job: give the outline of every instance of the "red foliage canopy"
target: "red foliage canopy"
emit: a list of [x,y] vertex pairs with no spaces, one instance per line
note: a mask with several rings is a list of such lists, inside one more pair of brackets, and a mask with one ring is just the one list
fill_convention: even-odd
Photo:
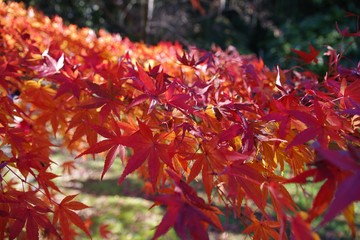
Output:
[[[16,239],[23,231],[27,239],[38,239],[40,234],[49,238],[71,238],[75,234],[73,225],[91,235],[76,211],[88,207],[69,196],[61,197],[62,192],[52,179],[59,177],[51,172],[55,163],[51,155],[53,147],[64,148],[81,155],[106,153],[101,180],[119,155],[126,167],[119,179],[119,185],[130,174],[136,172],[150,183],[155,195],[155,204],[167,206],[167,212],[157,228],[154,238],[161,236],[173,227],[181,238],[208,239],[207,229],[210,224],[222,231],[218,216],[222,212],[211,204],[218,199],[234,210],[234,214],[249,217],[244,233],[253,234],[255,239],[286,238],[291,235],[296,239],[318,239],[314,229],[313,220],[324,215],[321,225],[343,212],[355,238],[354,203],[360,200],[360,193],[353,188],[360,178],[359,124],[360,106],[359,90],[360,67],[346,68],[341,66],[339,56],[333,48],[328,48],[329,72],[322,80],[312,73],[269,69],[257,57],[241,55],[231,47],[224,51],[218,48],[205,52],[195,48],[185,52],[180,45],[163,42],[151,47],[100,31],[97,35],[90,29],[78,29],[75,25],[65,26],[59,17],[50,19],[32,9],[25,10],[22,4],[0,2],[0,238]],[[306,184],[310,180],[323,183],[307,215],[299,209],[284,185],[292,183]],[[306,64],[315,61],[320,51],[310,45],[310,53],[294,50]],[[202,182],[207,196],[206,203],[189,184],[195,181]],[[74,166],[71,161],[60,165],[70,174]],[[290,172],[291,178],[287,179],[282,176],[284,170]],[[101,231],[104,236],[108,234],[105,224]],[[291,226],[291,233],[284,231]]]

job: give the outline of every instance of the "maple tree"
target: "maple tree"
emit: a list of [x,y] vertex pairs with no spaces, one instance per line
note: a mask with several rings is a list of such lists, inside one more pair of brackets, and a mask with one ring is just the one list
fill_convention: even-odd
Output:
[[[329,47],[325,53],[328,58],[328,71],[323,79],[308,71],[268,69],[261,60],[253,56],[241,55],[231,47],[224,51],[215,47],[210,53],[194,48],[186,51],[178,44],[162,42],[155,46],[148,46],[101,31],[97,34],[88,28],[80,29],[73,25],[65,26],[60,17],[48,18],[31,8],[25,9],[22,4],[0,2],[0,210],[0,238],[14,239],[22,234],[28,239],[39,239],[40,234],[50,239],[74,239],[77,233],[75,227],[81,230],[90,237],[91,234],[77,211],[88,207],[74,199],[76,195],[66,196],[53,180],[58,177],[51,169],[59,164],[52,159],[52,149],[61,147],[80,156],[105,153],[103,172],[98,174],[102,180],[118,156],[125,166],[123,172],[119,177],[119,185],[130,174],[135,172],[148,182],[156,204],[166,206],[166,213],[156,229],[154,240],[173,227],[180,238],[208,239],[208,225],[223,231],[219,217],[222,213],[213,203],[219,201],[230,208],[236,216],[246,216],[248,220],[244,233],[253,235],[254,239],[287,239],[290,235],[295,239],[318,239],[313,220],[321,218],[321,227],[340,213],[344,214],[355,239],[354,205],[360,198],[360,193],[353,188],[360,179],[360,129],[359,66],[346,67],[341,64],[343,54]],[[323,183],[306,214],[299,208],[286,188],[288,184],[312,184],[311,182]],[[310,44],[310,53],[293,50],[305,64],[317,63],[319,52]],[[202,184],[208,200],[203,200],[191,185],[195,181]],[[76,159],[60,164],[64,172],[71,174]],[[358,37],[360,31],[338,30],[345,37]],[[109,234],[107,225],[100,225],[100,231],[103,238]],[[287,178],[282,175],[283,171],[290,171]]]

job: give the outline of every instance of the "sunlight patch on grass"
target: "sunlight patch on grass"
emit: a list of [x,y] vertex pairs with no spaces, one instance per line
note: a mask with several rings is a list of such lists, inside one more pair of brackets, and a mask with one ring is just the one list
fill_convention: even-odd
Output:
[[[89,205],[94,207],[82,212],[83,214],[88,216],[91,220],[92,224],[91,227],[91,231],[93,234],[93,239],[101,239],[99,232],[99,228],[101,224],[107,224],[111,233],[111,239],[137,240],[150,239],[155,232],[155,228],[160,222],[165,211],[159,207],[155,207],[149,210],[153,203],[145,199],[121,196],[99,196],[91,194],[86,194],[82,193],[79,197],[79,200]],[[172,230],[165,235],[163,239],[172,240],[178,239]]]

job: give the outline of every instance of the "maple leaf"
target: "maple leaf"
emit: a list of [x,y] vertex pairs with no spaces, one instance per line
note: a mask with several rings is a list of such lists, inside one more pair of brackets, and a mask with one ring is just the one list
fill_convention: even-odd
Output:
[[68,173],[66,174],[70,175],[72,174],[72,170],[73,170],[77,169],[75,165],[75,161],[65,161],[67,162],[63,162],[61,165],[62,169],[63,167],[62,172],[63,174]]
[[284,183],[298,183],[302,184],[309,183],[309,180],[307,180],[309,177],[313,177],[312,183],[320,182],[325,180],[324,184],[322,185],[313,201],[312,206],[309,212],[309,221],[317,217],[323,213],[328,207],[332,200],[338,183],[344,176],[344,175],[341,171],[339,175],[339,169],[323,160],[319,160],[312,164],[317,168],[311,168],[307,170],[288,180],[284,181]]
[[75,157],[78,158],[86,154],[94,154],[103,152],[108,150],[108,152],[105,159],[104,166],[101,176],[101,181],[106,173],[112,165],[117,155],[120,154],[120,158],[123,159],[125,158],[125,149],[122,143],[121,138],[122,138],[121,134],[120,129],[114,119],[112,125],[114,131],[110,131],[106,128],[96,125],[90,125],[93,130],[94,130],[102,136],[106,138],[106,139],[96,143],[89,148],[85,151],[77,156]]
[[36,211],[36,207],[32,208],[25,208],[20,205],[17,209],[13,209],[11,213],[15,219],[15,220],[11,226],[10,229],[9,239],[11,240],[16,238],[20,233],[24,226],[26,230],[26,239],[35,240],[39,239],[39,228],[41,228],[57,237],[57,239],[60,239],[60,235],[57,232],[55,228],[44,213]]
[[189,160],[195,160],[192,167],[188,179],[188,183],[195,179],[200,172],[201,171],[202,180],[204,185],[205,191],[208,197],[208,201],[211,202],[211,197],[212,191],[214,187],[214,177],[222,172],[226,166],[226,162],[243,161],[249,158],[249,156],[244,154],[239,153],[235,151],[231,151],[225,148],[218,147],[219,143],[218,137],[214,137],[209,141],[203,141],[201,144],[202,153],[194,154],[189,156]]
[[339,33],[340,33],[342,37],[359,37],[360,35],[360,31],[355,32],[351,33],[350,34],[349,29],[348,27],[342,30],[340,28],[338,25],[338,23],[336,23],[336,29],[338,32]]
[[[198,60],[195,60],[194,56],[193,54],[190,58],[190,54],[186,54],[184,50],[182,57],[176,53],[176,57],[178,61],[182,63],[183,65],[193,67],[191,68],[195,68],[198,65],[206,62],[207,64],[207,68],[213,66],[213,54],[210,52],[205,52],[200,56]],[[196,1],[198,0],[194,0]]]
[[[0,58],[0,86],[11,95],[15,95],[13,94],[17,92],[15,90],[12,94],[10,90],[12,85],[15,85],[12,87],[16,87],[16,82],[8,81],[8,78],[9,76],[14,77],[19,77],[22,75],[17,72],[19,72],[19,68],[16,66],[18,65],[17,61],[8,62],[12,60],[3,59],[5,58]],[[5,77],[6,75],[6,79]]]
[[284,139],[288,133],[289,127],[289,125],[291,121],[291,116],[289,112],[286,111],[289,109],[295,109],[298,107],[297,100],[294,95],[295,94],[290,94],[280,99],[272,101],[270,106],[272,106],[272,111],[262,117],[261,119],[267,121],[276,121],[280,122],[280,124],[278,128],[278,135],[279,137]]
[[317,137],[318,142],[323,146],[327,146],[329,142],[329,137],[334,141],[341,143],[342,141],[337,132],[338,130],[337,126],[334,123],[336,122],[330,122],[329,113],[327,115],[328,109],[323,106],[317,101],[315,100],[313,104],[314,113],[316,117],[311,114],[302,111],[296,110],[290,110],[286,111],[294,118],[297,119],[306,124],[308,128],[307,128],[296,135],[292,141],[289,144],[286,149],[290,148],[297,145],[303,144]]
[[322,222],[321,223],[322,225],[326,223],[332,219],[342,211],[346,209],[352,202],[360,201],[360,195],[359,191],[354,191],[354,186],[355,186],[359,183],[360,179],[360,170],[359,172],[353,175],[348,177],[343,181],[340,183],[334,196],[334,200],[333,201],[328,208],[328,210],[323,218]]
[[169,154],[169,146],[158,142],[167,134],[153,136],[151,129],[145,124],[138,119],[139,130],[129,136],[122,136],[120,130],[114,122],[114,126],[117,132],[110,132],[106,129],[99,126],[92,126],[99,134],[108,139],[103,140],[97,143],[79,155],[77,157],[87,154],[93,154],[103,152],[109,150],[105,160],[105,163],[101,179],[111,166],[117,154],[120,152],[123,158],[125,155],[124,145],[134,149],[134,153],[130,158],[118,182],[119,185],[124,180],[126,176],[134,171],[142,165],[148,159],[148,164],[151,184],[152,183],[155,187],[161,166],[160,159],[168,166],[172,167],[171,158]]
[[94,145],[97,141],[97,132],[90,126],[93,126],[99,123],[99,116],[96,110],[82,109],[81,111],[77,111],[73,116],[71,120],[68,125],[68,127],[65,133],[67,134],[71,129],[76,128],[68,144],[68,149],[73,144],[84,136],[86,137],[86,141],[90,146]]
[[266,184],[263,184],[266,186],[270,193],[271,201],[272,199],[274,209],[277,214],[278,218],[281,218],[285,216],[286,212],[286,210],[291,210],[289,211],[295,212],[296,208],[297,208],[295,202],[293,201],[291,196],[287,190],[284,186],[278,183],[274,182],[270,182]]
[[[135,77],[138,81],[134,81],[134,87],[138,88],[144,93],[134,98],[129,106],[127,106],[126,111],[127,111],[133,107],[138,105],[142,103],[148,99],[150,100],[150,105],[148,111],[148,115],[152,111],[160,100],[158,96],[166,90],[166,86],[165,82],[168,80],[163,71],[155,72],[158,68],[151,69],[150,68],[151,73],[148,73],[137,63],[138,72],[134,73]],[[153,77],[149,74],[153,73],[151,74],[155,76]]]
[[330,204],[335,193],[337,183],[335,179],[333,178],[328,178],[321,187],[318,192],[312,203],[312,207],[309,212],[309,219],[311,220],[318,216],[319,216],[327,210],[329,205]]
[[156,204],[167,205],[167,211],[157,228],[155,233],[152,239],[156,239],[167,232],[173,226],[180,239],[188,239],[190,234],[193,239],[209,239],[207,231],[208,224],[210,224],[222,231],[222,227],[217,215],[221,213],[217,208],[205,204],[204,200],[198,197],[195,190],[183,181],[179,175],[172,171],[168,170],[168,174],[172,177],[176,185],[175,192],[171,194],[159,196],[155,199]]
[[359,81],[355,81],[353,82],[347,86],[346,87],[343,94],[346,105],[350,107],[358,107],[360,103],[360,98],[358,92],[359,94],[360,89],[360,85]]
[[39,149],[35,149],[28,152],[20,152],[18,157],[13,157],[13,158],[9,160],[15,162],[17,167],[24,177],[27,177],[30,172],[33,176],[35,176],[35,174],[33,170],[35,169],[38,171],[42,171],[46,170],[46,169],[52,161],[47,157],[39,154]]
[[347,150],[331,150],[320,145],[316,142],[312,145],[318,152],[319,156],[325,161],[336,167],[342,171],[340,172],[350,172],[351,174],[355,174],[359,172],[360,172],[360,151],[354,146],[350,144],[347,146]]
[[138,78],[141,82],[143,84],[144,90],[150,93],[154,93],[156,90],[156,88],[155,84],[153,80],[138,63],[137,65],[139,78]]
[[327,211],[322,220],[321,225],[325,224],[332,219],[338,214],[343,211],[352,203],[360,200],[360,196],[358,192],[353,190],[353,187],[360,178],[360,165],[357,159],[359,158],[358,153],[354,150],[350,150],[354,153],[351,154],[347,151],[342,151],[340,150],[336,151],[327,149],[318,144],[313,147],[318,151],[319,157],[322,158],[313,164],[318,168],[308,170],[286,181],[287,183],[292,182],[305,183],[307,178],[310,176],[314,176],[313,182],[318,182],[326,179],[325,183],[323,184],[314,200],[310,213],[309,219],[312,219],[322,214],[326,209]]
[[99,229],[100,236],[104,239],[107,239],[111,237],[108,235],[111,235],[111,231],[109,231],[109,225],[107,224],[100,224]]
[[313,60],[316,63],[318,63],[317,56],[319,55],[320,51],[315,49],[310,43],[309,46],[310,51],[309,53],[302,51],[294,49],[291,50],[296,53],[300,58],[299,60],[300,60],[306,63],[306,64],[310,64]]
[[87,81],[87,87],[94,95],[93,97],[86,100],[80,103],[80,108],[86,109],[101,108],[99,114],[103,123],[107,116],[108,117],[111,112],[120,119],[119,113],[122,106],[122,102],[119,96],[123,95],[122,94],[122,87],[115,87],[113,83],[109,79],[108,82],[103,84],[99,85],[90,81]]
[[[12,219],[9,223],[8,235],[9,239],[13,239],[17,237],[25,226],[26,232],[26,239],[39,239],[39,230],[50,233],[57,238],[55,239],[60,239],[60,236],[54,226],[50,222],[48,214],[51,210],[47,202],[45,202],[36,195],[37,191],[33,191],[23,192],[9,188],[5,195],[0,195],[0,211],[5,210],[4,206],[7,206],[7,213],[4,217],[2,214],[1,218],[3,217],[8,218],[8,220]],[[0,219],[0,223],[4,223]],[[6,227],[6,220],[5,225]]]
[[156,239],[165,233],[173,226],[176,232],[181,239],[189,239],[188,232],[189,231],[191,236],[195,239],[209,239],[206,229],[206,224],[213,224],[212,220],[201,211],[195,207],[185,202],[177,195],[172,195],[168,196],[160,196],[155,199],[158,204],[167,205],[167,211],[163,218],[161,222],[158,226],[154,236],[152,239]]
[[39,77],[44,77],[53,75],[59,73],[62,68],[64,65],[64,54],[61,55],[58,60],[56,60],[51,56],[49,54],[49,49],[46,49],[42,54],[43,60],[43,64],[39,66],[33,67],[33,69],[37,71],[39,73]]
[[202,174],[202,179],[204,186],[208,199],[209,203],[211,200],[211,196],[214,185],[214,176],[212,173],[212,163],[211,165],[212,160],[207,161],[206,156],[205,154],[198,154],[190,157],[195,160],[194,164],[192,166],[188,180],[190,183],[200,172],[201,170]]
[[145,70],[141,65],[137,64],[136,66],[137,66],[138,71],[133,71],[134,78],[138,80],[134,82],[134,87],[135,87],[143,92],[149,96],[150,98],[155,97],[162,93],[166,90],[168,82],[169,83],[170,83],[169,79],[171,76],[167,75],[169,74],[164,73],[163,69],[160,70],[160,65],[158,65],[153,68],[152,69],[150,65],[149,67],[149,71],[145,71]]
[[71,232],[71,224],[73,224],[79,228],[83,231],[90,237],[91,237],[89,230],[86,227],[83,221],[74,210],[81,210],[89,207],[86,205],[77,201],[71,201],[78,195],[69,195],[71,196],[66,196],[59,204],[55,206],[53,222],[55,225],[58,221],[60,224],[61,231],[64,237],[68,236]]
[[49,84],[43,85],[41,81],[27,81],[22,89],[23,93],[21,96],[22,101],[25,101],[29,103],[32,103],[34,107],[38,108],[39,112],[39,116],[33,120],[33,125],[42,125],[49,121],[51,125],[54,135],[56,135],[57,130],[60,129],[66,125],[66,118],[68,113],[67,106],[67,102],[60,98],[54,99],[55,94],[56,92],[51,88]]
[[165,91],[166,102],[170,105],[174,107],[178,108],[182,110],[188,111],[190,110],[190,106],[186,103],[190,98],[191,97],[187,94],[175,94],[175,85],[173,84],[171,84],[168,88],[166,92]]
[[254,215],[251,215],[252,224],[246,227],[243,231],[243,233],[254,233],[253,238],[255,240],[264,240],[277,239],[281,239],[279,234],[275,229],[279,228],[280,227],[280,223],[275,221],[267,220],[263,220],[259,221]]
[[80,91],[86,87],[85,80],[85,78],[81,78],[81,76],[78,70],[73,66],[64,65],[62,72],[53,76],[50,78],[59,83],[55,97],[54,96],[55,99],[66,93],[72,93],[78,100],[80,97]]
[[291,228],[294,239],[297,240],[307,239],[312,240],[320,240],[320,238],[311,228],[310,224],[307,221],[306,223],[307,215],[305,212],[298,212],[295,217],[293,217],[291,224]]
[[176,53],[177,60],[184,65],[194,67],[194,66],[196,62],[194,58],[194,56],[187,56],[187,55],[184,51],[182,57]]
[[266,197],[261,189],[261,185],[267,180],[260,174],[262,172],[255,168],[261,166],[256,166],[249,164],[243,163],[240,161],[234,161],[229,164],[221,174],[222,175],[227,175],[231,184],[229,184],[230,189],[229,190],[231,194],[236,196],[239,186],[248,198],[252,199],[262,212],[265,213],[264,210],[266,203]]
[[58,192],[61,192],[59,188],[55,185],[55,183],[51,181],[53,179],[59,176],[50,172],[46,172],[42,170],[41,170],[37,176],[36,179],[39,185],[43,189],[44,189],[46,196],[50,199],[51,199],[51,195],[49,191],[49,188],[51,188]]
[[127,146],[133,148],[134,152],[132,156],[128,160],[124,170],[118,181],[118,184],[121,184],[127,175],[131,173],[137,169],[147,160],[148,169],[150,178],[150,181],[154,188],[157,184],[157,180],[160,172],[163,167],[163,164],[173,169],[172,159],[171,152],[172,154],[171,146],[161,143],[162,140],[166,139],[167,133],[161,134],[157,134],[153,135],[152,131],[149,126],[139,120],[138,119],[139,130],[129,136],[123,136],[118,140],[122,145]]

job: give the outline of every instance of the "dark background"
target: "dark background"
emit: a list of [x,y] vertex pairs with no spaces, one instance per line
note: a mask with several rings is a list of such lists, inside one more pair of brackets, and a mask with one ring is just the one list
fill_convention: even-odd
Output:
[[307,51],[309,43],[313,44],[315,48],[325,50],[326,46],[330,45],[334,48],[346,49],[349,63],[354,64],[359,61],[360,51],[359,38],[350,38],[342,39],[336,28],[336,22],[342,30],[348,26],[350,32],[359,31],[359,20],[355,17],[347,17],[345,13],[350,12],[360,15],[360,1],[312,0],[243,0],[199,0],[200,7],[196,6],[196,0],[77,0],[54,0],[50,1],[36,0],[23,1],[28,6],[33,6],[50,16],[59,15],[68,23],[74,23],[81,27],[89,27],[95,30],[103,28],[110,32],[117,33],[124,37],[128,37],[133,41],[142,41],[148,44],[155,44],[161,41],[177,41],[186,46],[194,45],[203,49],[210,49],[213,43],[225,49],[228,45],[233,45],[243,54],[254,53],[261,57],[270,68],[278,64],[283,68],[287,68],[296,64],[295,57],[291,50],[293,48]]

